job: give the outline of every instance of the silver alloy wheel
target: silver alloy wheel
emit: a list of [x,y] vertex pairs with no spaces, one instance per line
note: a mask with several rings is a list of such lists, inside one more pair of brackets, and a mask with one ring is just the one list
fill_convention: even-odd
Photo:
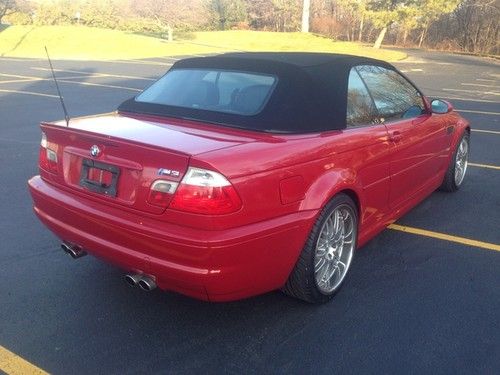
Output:
[[357,231],[357,225],[355,221],[355,215],[352,208],[349,205],[343,204],[335,208],[324,223],[321,229],[316,245],[314,261],[314,273],[317,286],[322,293],[327,294],[331,294],[339,287],[347,273],[351,262],[354,250]]
[[457,150],[455,161],[455,167],[454,180],[457,187],[461,185],[465,176],[468,164],[468,159],[469,147],[468,142],[466,137],[463,137]]

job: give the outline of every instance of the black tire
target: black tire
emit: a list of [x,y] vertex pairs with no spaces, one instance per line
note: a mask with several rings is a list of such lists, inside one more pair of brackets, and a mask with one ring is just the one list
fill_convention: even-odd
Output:
[[[343,192],[337,195],[324,207],[316,221],[309,235],[305,245],[285,285],[281,290],[287,295],[312,303],[324,303],[330,300],[340,289],[348,272],[357,244],[358,218],[357,207],[351,198]],[[347,266],[339,285],[334,290],[327,292],[321,290],[316,279],[315,268],[315,258],[319,242],[319,238],[327,220],[332,216],[337,209],[341,210],[345,209],[352,217],[352,231],[353,229],[351,254],[348,262],[344,262]],[[341,245],[344,246],[344,241]]]
[[[470,146],[470,137],[468,132],[465,132],[458,143],[451,160],[445,175],[442,183],[439,189],[443,191],[449,192],[453,192],[458,190],[462,184],[466,173],[469,154]],[[464,167],[465,169],[462,177],[459,181],[455,178],[456,174],[457,156],[459,155],[459,151],[463,141],[466,145],[466,158]]]

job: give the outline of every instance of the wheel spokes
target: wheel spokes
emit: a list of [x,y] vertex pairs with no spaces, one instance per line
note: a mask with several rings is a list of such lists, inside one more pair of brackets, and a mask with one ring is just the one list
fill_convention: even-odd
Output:
[[340,285],[348,270],[354,248],[356,232],[355,217],[351,207],[346,205],[343,205],[336,208],[325,221],[322,228],[317,241],[314,262],[314,273],[317,286],[322,292],[331,293]]

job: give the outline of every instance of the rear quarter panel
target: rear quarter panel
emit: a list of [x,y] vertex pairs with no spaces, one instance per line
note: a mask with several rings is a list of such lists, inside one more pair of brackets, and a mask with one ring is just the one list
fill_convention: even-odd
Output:
[[[306,135],[292,135],[273,137],[273,142],[256,142],[195,156],[191,161],[192,165],[218,170],[230,179],[244,203],[240,212],[224,217],[220,217],[208,224],[218,228],[238,226],[289,214],[299,211],[318,211],[338,192],[347,190],[353,195],[359,207],[361,229],[380,221],[386,208],[390,181],[389,172],[389,144],[386,131],[383,126],[371,126],[366,127]],[[293,190],[296,200],[283,200],[283,181],[294,181]],[[185,214],[171,211],[169,215],[177,220],[186,220]]]

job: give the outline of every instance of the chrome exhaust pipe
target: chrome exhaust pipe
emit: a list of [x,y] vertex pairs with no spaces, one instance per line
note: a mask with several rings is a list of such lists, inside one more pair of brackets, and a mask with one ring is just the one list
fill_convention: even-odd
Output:
[[138,282],[139,287],[145,291],[151,291],[157,287],[156,283],[152,277],[148,276],[142,276]]
[[133,287],[136,286],[142,277],[142,275],[140,274],[128,274],[124,276],[124,278],[127,283],[128,284]]
[[64,242],[61,244],[61,248],[74,259],[76,259],[84,256],[88,253],[81,248],[81,247]]

